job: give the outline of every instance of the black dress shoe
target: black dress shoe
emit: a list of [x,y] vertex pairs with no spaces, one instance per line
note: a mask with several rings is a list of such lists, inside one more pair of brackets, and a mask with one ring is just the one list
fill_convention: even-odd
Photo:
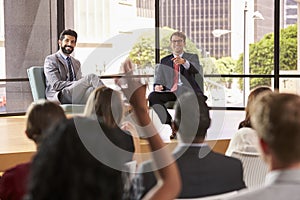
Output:
[[170,137],[171,141],[173,139],[177,139],[177,133],[174,127],[172,126],[171,125],[172,133]]
[[171,141],[173,139],[177,139],[177,135],[176,134],[172,134],[170,137]]

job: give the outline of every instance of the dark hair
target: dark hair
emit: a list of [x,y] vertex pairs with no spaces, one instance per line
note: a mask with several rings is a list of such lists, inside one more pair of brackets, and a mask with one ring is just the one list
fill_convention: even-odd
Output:
[[59,40],[63,41],[61,40],[63,40],[65,35],[69,35],[75,37],[75,42],[77,42],[77,34],[74,30],[70,29],[65,29],[67,30],[63,30],[60,35],[59,38]]
[[206,103],[206,98],[201,95],[196,95],[192,93],[186,93],[181,95],[176,102],[174,107],[175,111],[174,123],[179,133],[181,139],[185,142],[192,142],[196,136],[196,138],[205,139],[207,131],[210,126],[211,121],[209,112],[209,108]]
[[27,137],[31,139],[37,144],[40,142],[43,136],[43,132],[49,128],[52,125],[62,120],[66,119],[66,116],[63,110],[60,106],[53,102],[41,100],[42,101],[35,102],[30,105],[27,110],[27,115],[26,130],[25,130]]
[[177,31],[177,32],[172,33],[170,37],[170,41],[171,41],[173,36],[177,36],[183,39],[184,43],[186,40],[186,36],[184,32]]
[[243,127],[247,127],[252,128],[251,122],[250,119],[250,114],[249,110],[251,106],[251,105],[257,97],[263,94],[268,92],[272,92],[273,91],[269,88],[271,87],[264,86],[261,86],[254,88],[250,93],[248,97],[247,105],[245,109],[245,119],[241,122],[240,123],[238,129],[242,128]]
[[[106,200],[115,199],[121,199],[123,191],[123,186],[121,172],[102,163],[93,156],[82,142],[82,135],[84,135],[91,141],[97,144],[93,134],[99,135],[99,133],[92,133],[94,129],[90,128],[93,120],[80,117],[67,120],[62,122],[49,131],[46,138],[41,145],[39,150],[32,163],[31,168],[31,172],[28,185],[28,192],[25,199],[39,200],[58,199],[87,200],[102,199]],[[79,136],[80,131],[85,132]]]

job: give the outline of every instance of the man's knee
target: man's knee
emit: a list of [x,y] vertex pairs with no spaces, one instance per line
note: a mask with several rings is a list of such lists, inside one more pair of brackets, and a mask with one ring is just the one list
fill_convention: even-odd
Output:
[[92,80],[99,79],[99,77],[97,75],[93,74],[87,74],[87,75],[83,77],[87,80]]
[[148,96],[149,105],[151,106],[157,103],[158,102],[157,99],[158,101],[157,97],[157,93],[155,92],[151,92]]
[[100,78],[95,74],[87,74],[85,77],[86,79],[94,89],[103,85],[104,85],[104,84]]

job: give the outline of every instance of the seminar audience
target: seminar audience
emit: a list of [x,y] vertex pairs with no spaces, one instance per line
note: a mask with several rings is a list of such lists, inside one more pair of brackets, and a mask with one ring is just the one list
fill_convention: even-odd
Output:
[[[238,159],[225,156],[215,152],[205,143],[205,139],[211,120],[209,114],[209,108],[205,102],[206,98],[192,93],[186,93],[179,97],[174,107],[175,109],[175,117],[173,126],[178,133],[179,144],[173,153],[174,157],[176,158],[182,180],[182,189],[178,197],[181,198],[194,198],[220,194],[242,189],[245,185],[243,179],[243,173],[242,164]],[[146,162],[142,163],[137,172],[137,183],[141,182],[141,196],[144,194],[157,183],[153,172],[157,169],[151,160]]]
[[[39,200],[56,199],[89,200],[100,199],[104,200],[109,199],[122,199],[123,189],[120,167],[120,157],[125,153],[111,143],[104,134],[99,134],[99,125],[98,121],[88,118],[76,117],[61,123],[49,132],[47,139],[41,146],[40,150],[33,161],[31,177],[29,183],[29,189],[25,199]],[[148,140],[155,163],[160,167],[157,171],[161,181],[145,196],[145,199],[166,200],[173,199],[177,196],[180,189],[180,178],[177,166],[167,149],[165,149],[162,141],[148,114],[148,109],[145,96],[146,90],[146,86],[127,76],[128,88],[122,90],[132,106],[132,107],[140,126],[146,127],[143,136]],[[132,63],[128,60],[123,64],[126,72],[132,70]]]
[[267,175],[266,179],[266,183],[264,187],[254,190],[241,191],[237,196],[231,199],[238,200],[248,199],[263,200],[267,199],[278,200],[286,199],[293,200],[298,200],[300,195],[299,189],[300,183],[300,150],[299,146],[300,138],[300,97],[294,94],[274,93],[269,93],[271,94],[264,95],[255,102],[255,106],[252,106],[250,110],[251,115],[250,120],[252,125],[256,131],[259,139],[259,143],[265,162],[268,164],[270,171]]
[[[38,149],[41,142],[44,136],[44,131],[54,124],[66,118],[65,114],[62,108],[58,105],[52,102],[42,100],[37,102],[33,103],[28,107],[26,117],[27,120],[25,133],[28,138],[34,141]],[[0,179],[0,200],[21,200],[26,191],[27,182],[27,178],[30,170],[31,162],[20,164],[12,168],[7,170]]]

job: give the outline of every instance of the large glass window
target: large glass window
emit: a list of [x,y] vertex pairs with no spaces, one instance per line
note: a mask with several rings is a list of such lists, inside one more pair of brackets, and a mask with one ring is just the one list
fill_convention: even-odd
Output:
[[296,1],[287,0],[283,2],[283,23],[280,24],[280,50],[279,69],[279,73],[281,77],[279,80],[279,92],[288,92],[300,94],[299,81],[300,76],[299,61],[298,33],[297,19],[299,20],[297,15],[299,3]]
[[[264,37],[268,34],[273,32],[274,22],[274,17],[272,15],[274,11],[274,7],[269,7],[271,1],[255,1],[251,0],[237,1],[226,0],[221,2],[217,0],[205,0],[201,1],[189,0],[185,2],[166,0],[160,2],[160,23],[161,27],[167,27],[171,29],[185,32],[189,39],[198,50],[198,54],[203,65],[203,69],[207,80],[205,83],[206,95],[210,97],[209,104],[212,106],[216,105],[226,107],[244,107],[249,91],[256,86],[266,84],[264,81],[258,81],[254,78],[245,78],[242,76],[239,78],[225,77],[219,78],[215,75],[235,75],[264,74],[271,74],[273,70],[265,70],[268,68],[273,68],[273,60],[265,60],[263,46],[259,43],[263,43]],[[220,98],[213,98],[210,91],[216,89],[220,90],[224,90],[223,105],[218,102]],[[232,93],[239,94],[235,101],[225,100],[228,98],[232,99]],[[274,38],[270,38],[271,42],[267,44],[269,49],[273,49]],[[190,15],[185,15],[177,10],[190,10]],[[195,23],[199,24],[197,27],[193,27]],[[271,80],[267,83],[271,87]],[[186,49],[186,51],[192,51],[192,49]]]
[[[0,79],[4,79],[5,77],[5,56],[4,39],[4,13],[3,0],[0,0]],[[0,112],[4,112],[6,109],[6,99],[5,86],[5,82],[3,81],[4,82],[0,82]]]
[[[209,98],[209,105],[213,107],[224,107],[243,110],[250,90],[260,85],[267,85],[271,87],[278,85],[280,91],[286,91],[287,85],[295,85],[289,90],[299,94],[297,87],[298,63],[298,36],[297,15],[299,4],[293,0],[286,0],[280,1],[280,48],[279,79],[275,81],[274,52],[279,52],[279,49],[274,49],[274,23],[275,0],[223,0],[188,0],[182,1],[162,0],[158,1],[152,0],[88,0],[74,0],[71,7],[66,7],[66,11],[73,9],[72,12],[65,12],[67,19],[72,21],[67,28],[74,28],[79,34],[77,47],[74,56],[80,60],[82,64],[83,73],[96,73],[100,75],[105,75],[118,73],[121,62],[126,56],[131,56],[139,67],[143,68],[142,73],[153,74],[153,67],[155,63],[155,2],[159,2],[158,20],[160,25],[160,56],[164,55],[168,49],[167,35],[172,31],[177,30],[185,32],[189,40],[189,45],[185,51],[197,52],[203,66],[205,81],[205,93]],[[46,28],[44,22],[39,20],[49,16],[50,22],[56,25],[56,12],[50,12],[56,9],[54,5],[41,1],[33,6],[25,1],[0,1],[0,79],[27,78],[25,71],[28,62],[38,58],[34,56],[34,51],[46,51],[45,55],[52,53],[55,49],[57,37],[53,32],[54,25]],[[33,26],[37,32],[31,32],[29,36],[11,45],[15,41],[10,40],[10,45],[15,47],[14,50],[19,51],[18,45],[31,44],[35,45],[24,50],[24,55],[14,58],[24,65],[22,69],[18,71],[14,65],[7,66],[7,61],[5,57],[5,40],[4,35],[13,35],[5,31],[4,25],[8,26],[10,22],[4,23],[4,14],[9,15],[10,20],[14,19],[9,10],[5,12],[3,3],[7,3],[6,9],[14,8],[13,3],[23,8],[22,13],[27,16],[14,21],[25,31],[29,26]],[[53,40],[53,49],[45,49],[38,46],[44,42],[36,36],[42,33],[47,40]],[[0,107],[5,102],[7,81],[1,81],[0,86]],[[30,93],[21,80],[20,87],[16,93],[12,86],[8,92],[21,94]],[[21,108],[14,110],[15,106],[9,108],[1,107],[1,111],[5,112],[26,111],[27,103]],[[7,101],[23,102],[23,95],[15,95]],[[7,31],[13,31],[15,26],[8,27]],[[28,24],[25,20],[32,20],[34,24]],[[32,16],[28,14],[31,10],[35,12]],[[35,21],[30,18],[36,15]],[[108,78],[106,84],[111,84]],[[11,83],[17,85],[18,81]],[[13,66],[15,71],[10,71]],[[64,0],[68,3],[72,1]],[[9,63],[13,63],[11,59]]]
[[[109,75],[119,73],[121,63],[125,58],[129,56],[135,61],[138,67],[142,68],[143,73],[153,74],[153,70],[155,62],[154,56],[155,44],[155,31],[154,0],[150,1],[135,1],[131,0],[123,1],[95,0],[91,1],[79,0],[74,0],[74,19],[75,29],[79,35],[78,43],[75,54],[81,60],[83,73],[95,73],[101,75]],[[113,80],[109,79],[103,79],[106,84],[113,86]],[[149,52],[144,56],[144,52]],[[145,60],[145,57],[150,58]]]

